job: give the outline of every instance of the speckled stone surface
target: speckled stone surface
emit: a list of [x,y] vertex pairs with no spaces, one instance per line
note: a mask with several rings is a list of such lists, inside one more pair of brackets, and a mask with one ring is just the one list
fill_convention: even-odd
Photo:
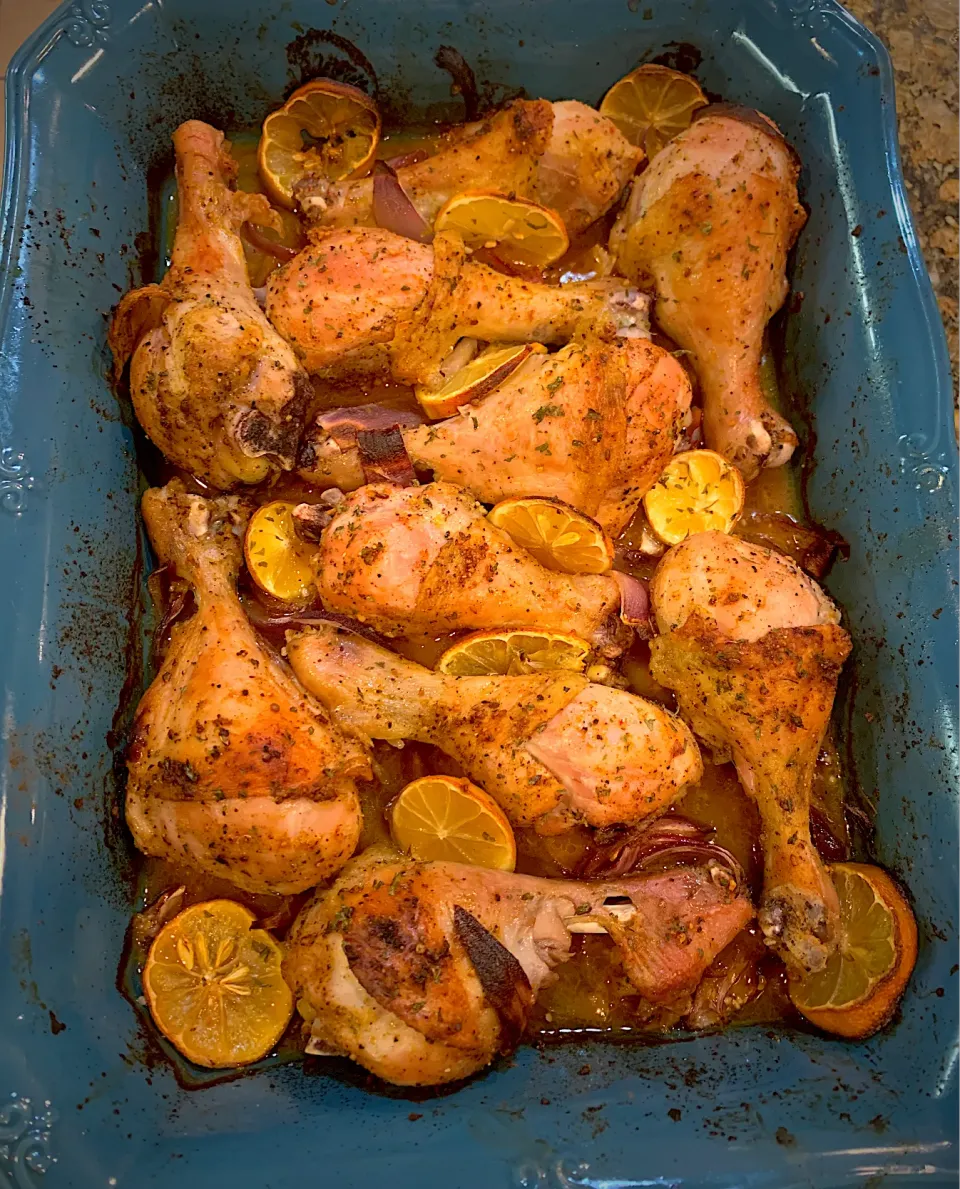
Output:
[[920,240],[944,320],[956,386],[958,370],[958,203],[960,199],[958,172],[958,0],[845,0],[846,7],[885,42],[891,53],[896,79],[897,107],[904,172]]

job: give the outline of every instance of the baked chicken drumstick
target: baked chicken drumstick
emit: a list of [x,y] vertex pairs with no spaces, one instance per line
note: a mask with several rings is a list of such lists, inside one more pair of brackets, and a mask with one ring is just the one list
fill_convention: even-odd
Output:
[[176,479],[162,489],[150,489],[143,498],[143,513],[156,553],[192,591],[197,611],[174,628],[160,670],[138,706],[128,755],[127,820],[138,847],[146,853],[189,865],[229,880],[250,892],[300,893],[336,873],[354,851],[362,825],[355,781],[373,776],[364,746],[339,732],[324,708],[301,690],[285,666],[261,645],[238,600],[235,583],[241,563],[241,543],[234,530],[239,517],[235,497],[206,500],[187,494]]
[[300,683],[324,704],[340,728],[364,738],[399,743],[409,739],[434,744],[459,763],[468,775],[495,797],[515,826],[532,826],[543,835],[558,834],[579,823],[594,827],[637,822],[660,815],[703,775],[700,754],[687,726],[660,706],[625,691],[591,683],[581,674],[559,672],[507,677],[452,677],[431,671],[328,622],[287,637],[287,654]]
[[223,490],[241,483],[257,483],[280,470],[293,467],[311,388],[293,351],[262,313],[250,285],[239,229],[245,220],[273,226],[277,219],[265,197],[231,190],[236,167],[221,132],[199,121],[187,121],[174,134],[179,202],[179,215],[171,265],[162,283],[128,293],[118,305],[109,336],[118,373],[131,355],[130,388],[136,414],[145,431],[170,462]]
[[681,713],[720,761],[732,759],[745,790],[758,803],[765,868],[759,919],[766,941],[792,966],[809,971],[821,970],[837,943],[839,905],[834,888],[811,840],[809,822],[811,784],[816,760],[829,721],[839,672],[852,646],[834,604],[790,558],[721,533],[712,532],[694,535],[664,555],[653,581],[650,592],[660,634],[651,643],[651,672],[657,681],[677,692]]
[[372,848],[348,866],[331,890],[320,893],[302,910],[289,935],[284,971],[310,1031],[308,1051],[347,1056],[387,1081],[402,1085],[433,1085],[465,1078],[517,1044],[539,989],[555,979],[552,969],[569,958],[572,931],[607,931],[622,955],[625,971],[650,1009],[685,1005],[713,959],[753,917],[753,908],[739,886],[738,874],[717,862],[595,883],[554,881],[453,863],[414,863],[383,848]]
[[792,455],[798,440],[790,424],[771,406],[759,383],[763,331],[787,295],[786,257],[806,219],[797,195],[798,159],[771,121],[751,109],[717,105],[700,109],[691,126],[657,154],[646,171],[635,181],[629,202],[612,233],[610,244],[621,271],[636,282],[655,286],[655,314],[660,327],[691,354],[703,393],[706,444],[736,464],[749,480],[763,467],[782,466]]
[[[612,207],[644,154],[629,143],[610,120],[578,101],[517,100],[485,120],[452,129],[426,159],[397,164],[396,176],[406,196],[426,222],[431,225],[445,202],[459,192],[482,189],[531,199],[558,212],[572,237]],[[319,225],[331,227],[375,226],[372,177],[328,183],[310,178],[300,185],[300,201],[307,216]]]
[[423,636],[469,629],[524,627],[573,632],[603,648],[615,648],[624,633],[618,615],[621,602],[620,587],[611,575],[563,574],[549,571],[487,519],[484,508],[462,489],[443,482],[402,488],[383,484],[365,485],[347,498],[322,534],[317,556],[317,584],[324,607],[366,623],[385,636]]
[[484,341],[564,344],[583,328],[607,317],[617,332],[647,336],[648,299],[625,281],[614,278],[557,286],[521,280],[469,259],[458,236],[443,233],[429,246],[375,227],[310,232],[311,244],[268,278],[266,313],[310,373],[329,378],[384,371],[406,383],[439,383],[442,365],[462,336]]

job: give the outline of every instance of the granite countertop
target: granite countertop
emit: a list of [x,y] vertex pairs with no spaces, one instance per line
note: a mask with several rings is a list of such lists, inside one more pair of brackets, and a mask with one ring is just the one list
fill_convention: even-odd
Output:
[[943,317],[954,375],[955,397],[958,372],[958,202],[960,198],[958,171],[958,9],[956,0],[842,0],[848,9],[884,41],[891,53],[895,73],[897,108],[904,173],[921,244]]

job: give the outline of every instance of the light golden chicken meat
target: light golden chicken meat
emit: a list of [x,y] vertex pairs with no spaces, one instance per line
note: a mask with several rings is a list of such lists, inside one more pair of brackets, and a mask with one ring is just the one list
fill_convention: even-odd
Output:
[[691,397],[689,380],[681,365],[665,350],[646,339],[604,340],[591,336],[583,342],[571,344],[551,355],[532,354],[496,391],[440,423],[404,430],[402,440],[415,466],[432,469],[436,478],[460,484],[488,504],[510,497],[543,496],[558,498],[597,520],[614,537],[622,531],[672,455]]
[[292,468],[311,390],[309,381],[290,346],[276,332],[259,307],[249,281],[239,229],[244,220],[271,226],[277,222],[265,197],[231,190],[236,167],[221,132],[199,121],[187,121],[174,134],[179,202],[179,214],[171,265],[162,283],[127,294],[117,308],[109,336],[118,373],[131,355],[130,388],[136,414],[145,431],[171,463],[225,490],[239,483],[257,483],[279,470]]
[[192,589],[197,611],[175,627],[160,670],[138,706],[128,755],[127,822],[141,851],[224,877],[250,892],[298,893],[335,874],[354,851],[362,825],[355,781],[373,776],[365,747],[340,733],[323,707],[300,689],[285,665],[261,644],[238,601],[235,584],[241,561],[240,516],[233,496],[210,500],[187,494],[177,480],[162,489],[150,489],[143,498],[143,513],[156,553]]
[[749,480],[762,468],[780,466],[790,458],[798,442],[793,428],[770,403],[760,384],[760,368],[764,328],[787,296],[786,257],[806,219],[797,195],[798,159],[771,121],[749,109],[716,105],[699,110],[691,127],[664,148],[634,184],[629,201],[612,232],[610,246],[624,275],[656,290],[655,316],[660,326],[682,347],[690,351],[703,393],[706,444],[735,463]]
[[571,238],[580,233],[613,206],[644,157],[643,150],[630,144],[611,121],[584,103],[568,100],[552,103],[553,122],[549,143],[538,161],[533,191],[529,197],[559,213]]
[[395,424],[410,462],[439,480],[465,486],[480,500],[492,504],[509,497],[540,496],[559,499],[597,520],[614,537],[624,529],[673,452],[692,397],[687,373],[670,353],[646,339],[606,340],[591,335],[550,355],[533,353],[493,391],[444,420],[423,425],[423,418],[376,404],[323,412],[306,428],[298,458],[298,473],[313,485],[353,491],[367,481],[357,441],[359,428],[382,432]]
[[[558,212],[572,237],[612,207],[644,155],[626,140],[612,122],[587,105],[574,101],[518,100],[481,122],[460,126],[446,135],[427,159],[399,165],[396,171],[402,189],[425,222],[431,225],[444,204],[457,193],[480,189],[532,199]],[[373,178],[367,178],[328,183],[312,179],[300,187],[300,201],[307,216],[318,225],[330,227],[375,226]]]
[[487,341],[565,344],[580,329],[607,318],[618,333],[648,337],[648,299],[625,281],[609,279],[554,286],[507,276],[483,264],[469,261],[457,236],[439,235],[431,247],[374,227],[312,232],[310,245],[268,279],[266,313],[310,373],[331,378],[388,371],[403,382],[441,383],[443,364],[461,337]]
[[376,1075],[398,1085],[433,1085],[463,1079],[517,1045],[539,989],[554,980],[553,968],[570,958],[571,933],[593,928],[610,933],[628,974],[649,1009],[686,1004],[711,961],[753,917],[753,910],[732,871],[716,863],[593,883],[554,881],[452,863],[415,863],[377,847],[349,865],[332,889],[317,895],[301,912],[290,932],[284,970],[309,1030],[308,1051],[348,1056]]
[[818,586],[789,558],[720,533],[705,533],[691,537],[667,553],[658,568],[650,591],[660,633],[651,643],[651,672],[657,681],[677,692],[681,713],[720,761],[732,759],[742,784],[759,808],[764,859],[764,888],[759,919],[766,939],[790,965],[809,971],[821,969],[837,943],[839,907],[835,891],[811,840],[809,818],[812,776],[832,708],[839,671],[850,650],[850,637],[839,624],[839,611]]
[[561,833],[577,823],[593,827],[640,822],[663,813],[703,773],[699,751],[687,726],[660,706],[625,691],[588,682],[583,675],[559,671],[528,676],[456,678],[433,672],[335,625],[324,624],[287,637],[287,654],[300,683],[322,702],[341,728],[365,740],[377,739],[395,743],[411,740],[434,744],[458,762],[469,776],[494,796],[515,826],[531,826],[544,835]]
[[626,636],[618,614],[621,603],[620,587],[611,575],[571,575],[549,571],[487,519],[485,510],[470,494],[452,484],[436,483],[411,488],[369,483],[347,498],[322,534],[317,557],[317,586],[325,607],[369,625],[384,635],[418,637],[469,629],[510,627],[573,632],[602,648],[615,652]]

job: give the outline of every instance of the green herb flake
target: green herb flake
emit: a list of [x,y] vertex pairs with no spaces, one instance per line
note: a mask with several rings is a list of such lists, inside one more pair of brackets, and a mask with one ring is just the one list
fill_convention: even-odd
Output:
[[564,407],[551,403],[539,407],[532,415],[532,419],[538,424],[542,422],[546,417],[560,417],[564,416]]

